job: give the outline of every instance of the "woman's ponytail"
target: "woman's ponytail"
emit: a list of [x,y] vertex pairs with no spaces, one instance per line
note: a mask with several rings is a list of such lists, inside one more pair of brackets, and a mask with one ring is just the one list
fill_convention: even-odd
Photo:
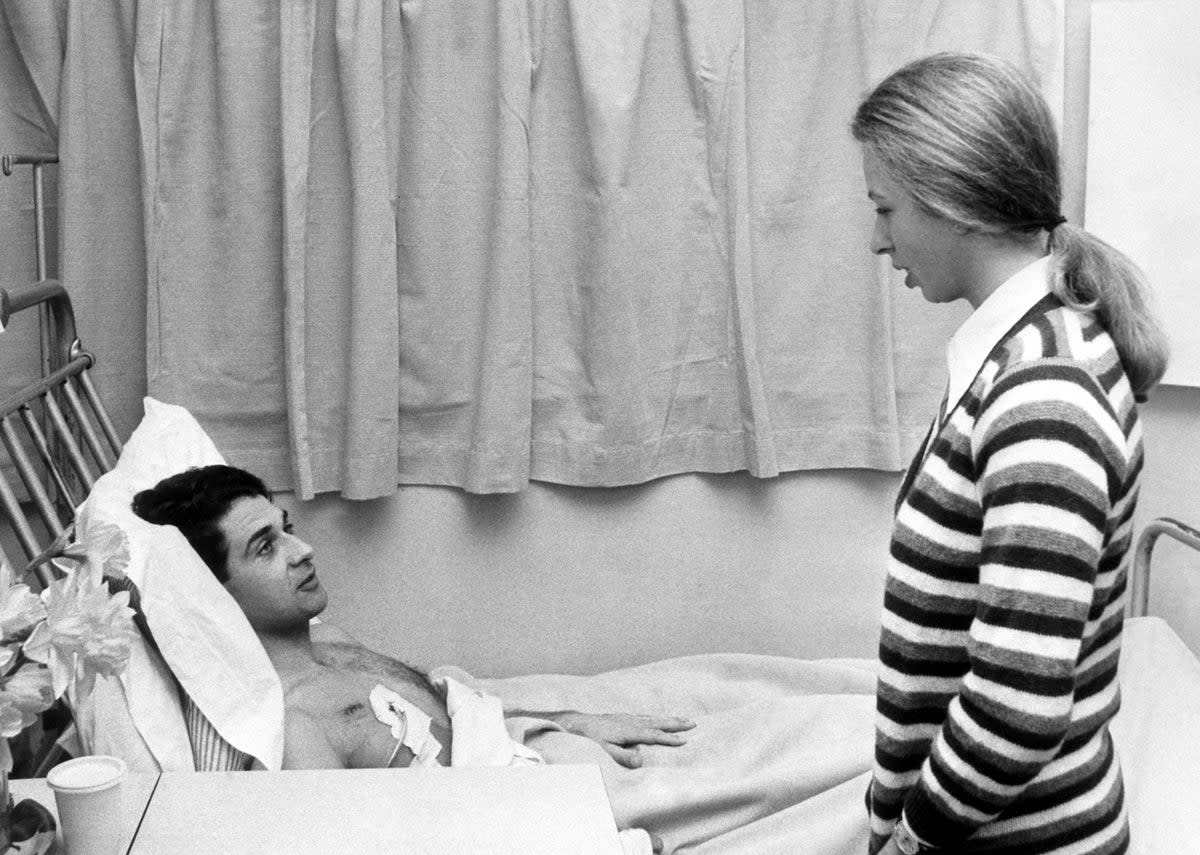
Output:
[[1056,262],[1052,290],[1069,306],[1095,312],[1113,340],[1136,397],[1141,401],[1166,371],[1169,353],[1166,334],[1151,309],[1149,291],[1144,274],[1132,260],[1099,238],[1078,227],[1065,223],[1052,230],[1050,244]]

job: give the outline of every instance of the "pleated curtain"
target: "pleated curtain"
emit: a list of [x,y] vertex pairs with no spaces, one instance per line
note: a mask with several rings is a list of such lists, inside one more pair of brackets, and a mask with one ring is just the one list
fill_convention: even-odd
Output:
[[867,250],[873,214],[848,126],[855,104],[876,81],[907,59],[939,49],[985,50],[1020,62],[1053,94],[1062,77],[1061,3],[911,0],[491,0],[487,2],[79,0],[5,7],[10,40],[30,31],[17,6],[61,37],[52,108],[60,151],[61,272],[99,356],[123,423],[132,427],[141,391],[190,408],[228,458],[303,496],[333,490],[353,499],[386,495],[402,484],[451,484],[472,492],[516,492],[531,479],[590,486],[634,484],[681,472],[745,471],[766,478],[787,470],[852,467],[899,470],[918,445],[944,381],[943,343],[966,309],[928,307]]

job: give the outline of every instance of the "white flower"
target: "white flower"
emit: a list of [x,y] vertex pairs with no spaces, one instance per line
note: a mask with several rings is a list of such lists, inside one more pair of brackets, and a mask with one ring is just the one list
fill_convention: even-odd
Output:
[[11,568],[0,559],[0,770],[11,770],[12,758],[7,739],[18,735],[67,691],[69,703],[79,704],[91,690],[97,675],[114,676],[126,666],[135,634],[128,591],[110,595],[101,577],[105,571],[121,576],[129,556],[120,532],[105,532],[106,543],[114,549],[103,567],[78,545],[70,548],[54,563],[67,574],[49,585],[38,597],[26,584],[16,582]]
[[54,702],[52,691],[50,676],[46,669],[34,663],[26,663],[11,674],[0,679],[0,737],[9,738],[17,735]]
[[63,578],[52,582],[41,595],[46,611],[45,621],[37,626],[21,650],[30,659],[49,666],[54,697],[59,697],[69,687],[73,688],[71,702],[78,703],[90,692],[97,675],[111,676],[121,672],[128,660],[132,640],[137,636],[132,621],[133,610],[128,606],[129,593],[124,591],[111,595],[101,579],[101,569],[90,557]]
[[91,560],[90,554],[99,554],[105,556],[101,570],[103,577],[124,577],[130,558],[128,539],[123,529],[111,522],[102,521],[93,524],[88,528],[87,537],[91,552],[80,544],[74,544],[63,551],[63,556],[77,563]]
[[0,591],[0,640],[7,642],[24,640],[38,623],[46,618],[46,609],[41,599],[25,584],[17,584]]

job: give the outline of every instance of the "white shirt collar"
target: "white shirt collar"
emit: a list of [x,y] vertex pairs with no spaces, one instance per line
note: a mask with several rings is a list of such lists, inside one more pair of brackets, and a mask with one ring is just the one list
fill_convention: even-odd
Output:
[[1050,291],[1050,264],[1051,256],[1047,255],[1022,268],[994,290],[960,327],[947,343],[948,387],[948,409],[952,408],[966,391],[993,348],[1023,315]]

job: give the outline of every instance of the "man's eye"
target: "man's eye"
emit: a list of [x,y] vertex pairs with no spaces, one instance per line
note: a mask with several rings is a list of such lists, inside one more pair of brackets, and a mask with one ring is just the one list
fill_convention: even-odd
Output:
[[274,550],[275,545],[273,540],[269,540],[263,542],[258,551],[259,556],[263,556],[271,554]]

